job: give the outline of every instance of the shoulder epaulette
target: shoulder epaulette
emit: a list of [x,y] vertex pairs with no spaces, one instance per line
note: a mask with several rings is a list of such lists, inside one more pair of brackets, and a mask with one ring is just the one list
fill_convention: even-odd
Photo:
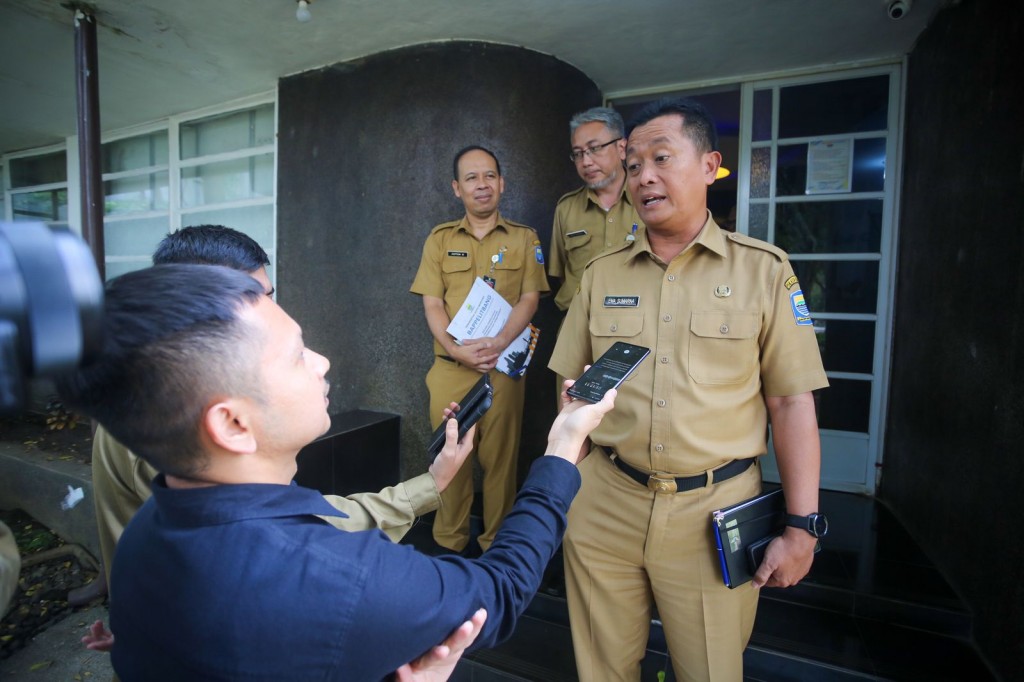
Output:
[[531,227],[524,224],[520,223],[504,218],[503,217],[503,221],[506,225],[525,229],[535,233],[537,231]]
[[445,229],[450,229],[456,227],[461,223],[461,219],[442,223],[432,228],[431,233],[432,234]]
[[622,241],[622,242],[606,249],[597,254],[588,261],[584,269],[588,268],[592,264],[597,261],[604,258],[618,253],[634,246],[636,242],[634,241]]
[[771,244],[744,234],[733,232],[726,233],[727,239],[741,245],[765,251],[773,255],[780,261],[785,261],[788,257],[785,251]]
[[560,203],[564,200],[568,198],[573,196],[578,195],[586,190],[586,186],[581,186],[576,189],[566,193],[561,196],[556,203]]

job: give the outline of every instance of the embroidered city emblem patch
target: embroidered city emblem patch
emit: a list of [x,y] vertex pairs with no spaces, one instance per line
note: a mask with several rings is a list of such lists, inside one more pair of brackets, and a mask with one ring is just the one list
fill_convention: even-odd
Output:
[[795,320],[797,325],[807,326],[812,324],[809,309],[805,300],[802,290],[798,289],[790,294],[791,304]]
[[604,299],[604,307],[615,308],[619,308],[638,307],[639,303],[639,296],[606,296]]
[[543,265],[545,262],[543,254],[542,247],[538,245],[535,248],[535,257],[537,263]]

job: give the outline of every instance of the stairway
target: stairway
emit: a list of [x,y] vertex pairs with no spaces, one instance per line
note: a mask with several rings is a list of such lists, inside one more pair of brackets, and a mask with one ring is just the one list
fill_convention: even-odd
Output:
[[[763,589],[752,639],[744,655],[746,682],[887,680],[892,681],[949,680],[979,682],[996,680],[971,644],[971,616],[927,556],[887,508],[872,497],[822,491],[820,508],[829,516],[831,529],[808,577],[793,589]],[[549,567],[542,588],[519,623],[512,638],[495,649],[474,652],[460,663],[451,679],[457,682],[523,681],[576,682],[576,676],[564,592],[560,554]],[[656,682],[663,671],[665,682],[675,681],[659,621],[653,622],[640,680]],[[420,523],[405,540],[419,546],[430,546],[430,525]]]

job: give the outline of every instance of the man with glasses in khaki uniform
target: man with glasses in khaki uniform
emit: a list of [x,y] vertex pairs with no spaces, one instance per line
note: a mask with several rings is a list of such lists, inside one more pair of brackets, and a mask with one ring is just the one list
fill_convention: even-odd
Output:
[[[549,291],[541,247],[535,230],[503,218],[497,209],[505,184],[496,155],[480,146],[470,146],[459,151],[454,157],[452,190],[466,208],[464,218],[434,227],[424,245],[421,262],[410,291],[422,296],[425,316],[434,339],[435,360],[426,377],[433,427],[440,425],[443,408],[460,399],[479,380],[481,373],[489,372],[494,391],[492,406],[477,425],[478,442],[474,452],[483,470],[483,533],[477,538],[481,550],[486,551],[513,502],[516,488],[516,470],[524,401],[525,377],[513,378],[495,368],[502,352],[521,334],[535,314],[541,293]],[[513,307],[508,320],[496,336],[458,343],[446,330],[453,316],[462,306],[476,279],[482,278]],[[442,504],[435,517],[432,536],[439,546],[458,553],[465,550],[470,540],[469,526],[473,489],[472,466],[464,465],[441,496]]]
[[589,260],[605,249],[616,246],[633,237],[641,221],[626,190],[623,164],[626,143],[622,116],[611,108],[597,107],[574,115],[569,124],[571,149],[570,158],[585,185],[560,197],[556,207],[552,233],[548,274],[564,281],[553,299],[559,310],[566,311],[578,288],[584,267]]
[[617,340],[650,347],[651,354],[619,389],[615,410],[591,436],[595,448],[581,466],[584,487],[571,508],[564,546],[571,625],[580,680],[637,680],[655,605],[663,627],[677,679],[741,682],[742,654],[752,632],[759,587],[795,585],[810,570],[816,539],[807,528],[790,527],[770,544],[753,581],[731,590],[724,585],[710,529],[710,512],[757,495],[762,487],[757,457],[765,453],[768,416],[789,515],[803,517],[817,513],[820,453],[812,391],[827,385],[808,309],[786,254],[772,245],[718,228],[707,209],[707,191],[721,162],[713,121],[702,106],[691,100],[662,100],[640,111],[629,135],[626,153],[627,186],[645,226],[635,241],[599,255],[585,271],[548,366],[564,376],[576,377]]

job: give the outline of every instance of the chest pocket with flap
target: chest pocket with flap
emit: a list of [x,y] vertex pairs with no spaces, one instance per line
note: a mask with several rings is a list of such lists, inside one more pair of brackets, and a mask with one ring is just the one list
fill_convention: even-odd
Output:
[[759,352],[757,337],[760,330],[760,314],[756,312],[730,311],[694,311],[691,315],[688,366],[688,373],[694,381],[704,384],[731,384],[740,383],[748,379],[757,367]]

